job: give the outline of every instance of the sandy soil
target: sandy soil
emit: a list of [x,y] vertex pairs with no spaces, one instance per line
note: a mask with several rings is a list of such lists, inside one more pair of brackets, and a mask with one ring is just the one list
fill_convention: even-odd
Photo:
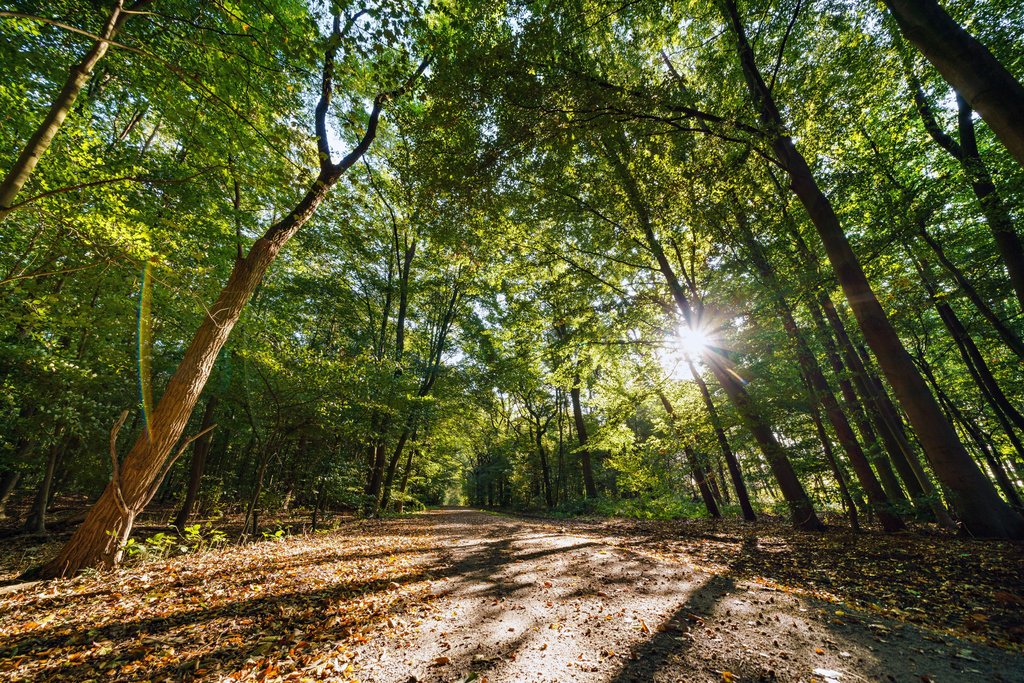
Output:
[[360,681],[624,681],[818,681],[822,683],[865,681],[928,682],[965,681],[1024,681],[1024,655],[962,640],[910,624],[895,622],[843,605],[817,601],[724,573],[697,568],[686,561],[666,562],[618,546],[606,538],[568,531],[555,525],[471,511],[433,511],[394,524],[409,524],[433,538],[442,563],[433,573],[436,610],[424,620],[391,622],[384,637],[369,638],[355,654]]

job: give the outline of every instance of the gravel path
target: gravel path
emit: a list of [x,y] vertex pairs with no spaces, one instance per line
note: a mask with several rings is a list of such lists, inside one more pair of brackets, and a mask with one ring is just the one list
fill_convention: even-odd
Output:
[[667,563],[610,545],[604,540],[568,533],[554,525],[464,510],[440,510],[393,522],[421,529],[425,524],[434,538],[441,562],[434,574],[435,611],[425,619],[396,618],[380,637],[371,638],[357,651],[358,677],[366,682],[461,681],[740,681],[817,681],[821,683],[883,681],[924,683],[954,681],[1024,681],[1024,656],[921,629],[834,604],[815,601],[724,574],[711,574],[683,562]]

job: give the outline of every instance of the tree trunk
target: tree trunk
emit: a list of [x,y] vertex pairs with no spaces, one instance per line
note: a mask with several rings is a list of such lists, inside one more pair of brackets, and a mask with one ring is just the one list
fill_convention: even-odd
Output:
[[62,439],[50,447],[43,478],[41,481],[23,527],[25,532],[36,535],[42,535],[46,533],[45,516],[49,504],[54,476],[57,464],[64,451],[66,441]]
[[1009,349],[1013,352],[1024,362],[1024,343],[1019,336],[1002,321],[981,297],[976,289],[961,270],[949,259],[941,245],[922,227],[920,235],[931,249],[939,262],[949,273],[965,295],[970,300],[977,310],[990,324]]
[[367,483],[365,490],[364,511],[364,516],[376,516],[379,511],[379,502],[387,460],[385,453],[385,444],[379,440],[373,447],[371,465]]
[[[123,496],[129,506],[139,504],[160,472],[170,452],[181,436],[218,355],[251,295],[283,246],[312,215],[335,181],[322,174],[294,210],[254,243],[245,259],[237,262],[224,288],[202,322],[150,419],[150,430],[140,435],[122,464]],[[111,482],[90,510],[84,522],[54,560],[43,567],[42,576],[54,577],[72,575],[86,567],[113,567],[120,563],[123,544],[130,534],[134,516],[125,514],[116,503],[114,486]]]
[[989,465],[996,480],[1010,504],[1019,510],[1022,509],[1022,502],[1008,475],[997,457],[993,454],[991,445],[980,432],[975,424],[965,416],[939,385],[926,361],[921,357],[919,361],[927,378],[941,403],[953,420],[960,424],[962,428],[971,438],[975,443],[983,457]]
[[803,205],[816,229],[842,288],[867,341],[915,430],[935,471],[950,493],[952,504],[968,531],[978,537],[1024,539],[1024,519],[1005,503],[964,447],[916,368],[876,297],[829,201],[819,188],[809,166],[788,135],[783,134],[785,125],[768,88],[759,72],[740,20],[735,0],[722,0],[737,40],[738,53],[754,104],[760,113],[763,127],[775,132],[772,147],[779,161],[789,174],[792,189]]
[[843,473],[835,457],[829,437],[822,423],[819,407],[815,405],[811,410],[811,416],[826,460],[838,485],[842,502],[851,525],[851,529],[856,532],[860,531],[859,519],[856,506],[851,496]]
[[0,519],[6,519],[6,506],[16,488],[17,484],[20,481],[21,471],[12,469],[6,470],[0,475]]
[[[699,491],[710,517],[715,518],[720,518],[721,514],[710,486],[707,473],[691,445],[687,444],[682,447],[689,463],[692,476],[697,484]],[[662,390],[658,389],[657,394],[669,418],[670,423],[678,439],[683,437],[677,422],[677,416],[673,406]]]
[[[830,325],[835,333],[846,364],[852,371],[854,382],[863,402],[867,405],[878,432],[886,443],[886,447],[905,483],[914,480],[921,491],[938,523],[945,528],[953,529],[957,526],[944,506],[939,493],[933,486],[904,430],[901,418],[879,378],[866,368],[867,355],[862,359],[852,342],[830,298],[822,293],[820,303]],[[912,484],[906,484],[911,492],[916,490]]]
[[400,496],[397,508],[397,513],[402,514],[404,510],[405,497],[412,467],[412,460],[416,449],[410,449],[408,453],[400,485]]
[[[827,357],[835,375],[840,378],[839,382],[844,401],[852,413],[865,444],[876,449],[884,447],[884,454],[880,453],[880,458],[888,455],[888,462],[876,461],[883,488],[892,500],[905,500],[898,485],[895,481],[886,482],[889,477],[895,478],[889,464],[895,465],[915,505],[921,505],[920,500],[924,495],[924,491],[917,479],[898,443],[885,428],[874,430],[868,416],[870,409],[865,408],[869,394],[862,391],[859,397],[846,373],[847,368],[842,359],[817,302],[811,302],[810,311],[819,335],[825,346]],[[895,496],[891,490],[894,485],[899,494]],[[879,436],[882,438],[881,445],[878,440]],[[856,379],[864,381],[862,376]],[[852,373],[857,372],[850,367]]]
[[539,456],[542,472],[542,477],[543,493],[547,507],[550,511],[554,506],[551,485],[550,470],[545,447],[544,449],[543,440],[544,431],[539,426],[535,433],[535,441]]
[[[94,42],[79,63],[70,68],[68,77],[44,118],[21,152],[18,159],[0,184],[0,223],[6,217],[23,187],[29,179],[40,159],[46,152],[96,65],[105,55],[109,47],[109,40],[114,37],[131,14],[123,12],[123,0],[117,0],[99,36],[104,39]],[[146,4],[150,0],[139,0],[130,7],[135,10]]]
[[781,288],[774,270],[761,248],[741,213],[736,213],[740,237],[746,244],[750,262],[769,288],[785,330],[795,348],[796,356],[809,390],[811,400],[823,409],[871,505],[874,509],[885,531],[892,532],[903,530],[904,525],[901,519],[891,511],[889,502],[862,449],[845,414],[839,405],[818,363],[794,317],[790,306],[781,293]]
[[935,0],[884,0],[904,35],[926,57],[945,79],[982,117],[1020,164],[1024,165],[1024,88],[987,48],[958,25]]
[[[881,384],[873,384],[865,366],[857,352],[828,293],[820,289],[807,304],[834,368],[838,374],[844,366],[850,371],[862,408],[868,412],[891,462],[896,467],[916,506],[920,504],[919,499],[926,499],[937,521],[947,528],[956,528],[918,459],[917,454],[906,437],[899,417]],[[815,272],[819,272],[817,255],[811,251],[787,215],[787,223],[797,248],[797,256],[803,263],[812,265]],[[833,334],[842,356],[842,361],[835,357]],[[849,401],[857,396],[849,397],[844,387],[844,397]],[[822,319],[823,312],[828,322],[827,327]],[[780,192],[786,192],[777,181]],[[862,429],[871,425],[861,425]]]
[[1020,307],[1024,311],[1024,249],[1017,234],[1009,209],[997,191],[991,175],[978,150],[971,107],[961,95],[957,93],[959,143],[942,130],[920,85],[915,76],[911,76],[915,102],[926,130],[936,143],[958,161],[978,201],[998,249]]
[[691,359],[687,357],[686,361],[691,374],[700,391],[714,431],[730,474],[730,477],[740,505],[743,517],[747,521],[756,521],[756,515],[751,504],[738,460],[729,443],[722,426],[721,421],[706,384]]
[[386,512],[391,500],[391,492],[398,463],[407,443],[410,439],[415,440],[415,428],[411,423],[415,416],[410,416],[410,421],[405,426],[397,441],[395,449],[388,463],[386,474],[382,490],[379,504],[374,516]]
[[579,447],[579,453],[582,467],[586,497],[592,499],[598,496],[594,477],[591,456],[588,446],[588,434],[582,410],[578,375],[570,392],[574,421]]
[[1002,390],[977,346],[964,326],[945,298],[940,295],[929,271],[929,263],[917,260],[917,267],[930,298],[944,324],[953,338],[965,364],[980,390],[996,412],[1002,412],[1019,430],[1024,430],[1024,416],[1010,402]]
[[246,536],[248,531],[251,530],[250,537],[255,538],[259,532],[259,499],[262,493],[266,472],[270,459],[272,441],[268,439],[260,458],[253,492],[248,506],[239,538],[241,542]]
[[[705,349],[704,358],[716,379],[739,414],[744,425],[754,437],[769,464],[790,509],[791,521],[796,528],[807,530],[823,530],[824,526],[817,517],[812,504],[798,478],[785,450],[778,441],[769,425],[754,405],[742,382],[724,358],[711,349]],[[606,145],[609,158],[621,181],[652,253],[664,278],[676,305],[687,324],[695,324],[693,312],[686,294],[654,231],[646,205],[629,170],[611,147]]]
[[[193,513],[198,496],[201,482],[212,443],[213,436],[212,431],[208,431],[196,441],[193,452],[188,483],[184,499],[181,507],[172,525],[181,532],[188,523],[189,519]],[[205,431],[213,427],[213,416],[219,399],[215,395],[210,397],[206,405],[201,424],[200,431]]]

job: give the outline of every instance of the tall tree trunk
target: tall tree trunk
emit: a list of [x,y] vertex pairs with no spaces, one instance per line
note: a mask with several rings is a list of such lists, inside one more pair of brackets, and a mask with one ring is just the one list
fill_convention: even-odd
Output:
[[944,506],[939,493],[932,484],[904,430],[901,418],[879,378],[868,370],[866,349],[863,359],[851,340],[841,319],[830,298],[823,292],[819,300],[823,311],[838,340],[846,365],[851,369],[855,385],[862,400],[868,408],[878,432],[886,443],[888,451],[909,490],[917,491],[909,482],[915,480],[938,523],[945,528],[954,529],[956,524]]
[[367,483],[365,488],[364,515],[369,516],[377,516],[379,509],[379,502],[387,461],[384,441],[377,441],[372,450],[371,465]]
[[[895,466],[915,505],[921,505],[921,499],[926,499],[937,521],[947,528],[954,528],[955,524],[940,500],[902,428],[900,419],[881,384],[876,387],[871,382],[867,371],[828,293],[822,289],[809,298],[808,307],[836,373],[842,373],[844,367],[849,370],[857,395],[848,394],[850,382],[844,377],[842,387],[844,396],[848,403],[852,400],[860,408],[858,420],[863,419],[863,410],[867,411],[880,437],[890,461]],[[783,206],[786,223],[797,247],[798,265],[810,265],[815,273],[820,273],[818,257],[808,246]],[[783,196],[786,191],[771,173],[772,179]],[[835,344],[837,343],[843,360],[837,359]],[[871,426],[857,422],[862,432]],[[822,319],[823,312],[828,325]]]
[[46,533],[45,516],[49,505],[56,468],[66,446],[66,439],[60,439],[50,447],[43,476],[24,524],[24,530],[29,534],[42,535]]
[[[334,58],[338,43],[333,43],[326,53],[322,93],[316,109],[317,136],[320,150],[321,169],[316,179],[293,210],[253,244],[245,258],[237,261],[227,283],[201,323],[150,418],[149,430],[141,434],[121,465],[120,482],[112,481],[86,515],[86,519],[56,557],[37,572],[44,577],[71,575],[86,567],[112,567],[120,563],[123,545],[130,533],[135,516],[147,502],[153,483],[162,475],[165,462],[182,434],[219,353],[255,289],[282,248],[311,217],[337,181],[367,150],[374,138],[384,103],[412,86],[412,78],[399,91],[379,95],[375,98],[365,133],[359,143],[338,164],[331,161],[325,118],[330,104]],[[413,76],[418,79],[428,64],[424,60]]]
[[[105,55],[110,45],[109,41],[115,37],[124,23],[132,14],[123,10],[123,0],[117,0],[99,36],[102,39],[94,42],[79,63],[70,68],[69,75],[43,120],[21,152],[18,159],[0,183],[0,223],[5,218],[15,203],[15,199],[32,174],[39,160],[46,152],[96,65]],[[138,10],[150,0],[138,0],[130,6],[130,10]]]
[[929,296],[945,326],[949,331],[969,371],[982,393],[996,412],[1002,412],[1019,430],[1024,430],[1024,417],[1008,399],[992,373],[980,351],[961,321],[943,296],[939,293],[929,270],[929,263],[917,259],[916,264]]
[[410,476],[412,465],[413,456],[417,449],[410,449],[408,452],[399,490],[400,495],[397,507],[397,513],[402,514],[404,510],[405,497]]
[[[683,450],[687,458],[693,478],[697,484],[699,491],[710,517],[715,518],[720,518],[721,514],[714,496],[709,484],[708,474],[690,444],[685,444]],[[669,418],[670,425],[678,438],[684,438],[678,423],[676,412],[668,398],[661,389],[657,389],[657,394]]]
[[1020,164],[1024,165],[1024,88],[984,45],[968,33],[949,16],[936,0],[883,0],[893,15],[903,34],[982,117]]
[[[703,358],[740,416],[745,428],[750,431],[765,457],[789,507],[791,520],[795,527],[806,530],[823,530],[824,526],[817,517],[813,506],[793,468],[786,452],[754,403],[736,373],[718,353],[707,348]],[[692,326],[696,321],[688,298],[654,231],[646,205],[630,172],[613,148],[606,144],[606,152],[622,183],[652,254],[656,261],[676,305],[685,322]]]
[[941,403],[953,420],[960,424],[961,428],[969,435],[988,464],[999,485],[1010,504],[1019,510],[1022,509],[1022,502],[1013,484],[1004,468],[992,451],[992,445],[986,440],[972,420],[968,419],[939,385],[929,365],[922,355],[918,359],[919,364]]
[[817,361],[794,317],[789,304],[781,294],[782,290],[775,272],[741,213],[737,212],[738,234],[745,243],[750,262],[769,288],[784,328],[795,348],[796,356],[809,390],[811,400],[822,407],[836,434],[838,440],[885,531],[890,532],[901,531],[904,527],[902,520],[890,510],[890,504],[861,447],[846,416],[835,397]]
[[738,460],[730,445],[726,436],[717,410],[713,402],[707,386],[691,359],[687,356],[686,360],[690,372],[701,393],[707,411],[724,459],[729,471],[731,480],[739,502],[743,518],[747,521],[756,521],[756,515],[751,504]]
[[842,502],[851,525],[851,529],[856,532],[860,531],[859,519],[856,506],[850,494],[845,477],[835,457],[830,439],[822,423],[819,406],[815,405],[811,410],[811,416],[826,460],[838,485]]
[[[836,377],[840,378],[839,382],[844,401],[854,415],[854,419],[865,443],[877,449],[881,446],[889,460],[883,464],[876,460],[883,487],[891,498],[898,500],[902,498],[902,490],[899,496],[891,495],[890,490],[894,485],[898,488],[898,484],[886,483],[886,477],[893,477],[889,464],[895,465],[915,505],[919,505],[924,491],[897,441],[884,426],[876,431],[869,420],[870,406],[866,409],[869,393],[861,391],[859,396],[847,374],[847,369],[853,374],[857,371],[847,367],[841,357],[834,338],[816,301],[812,301],[809,308],[819,336],[825,345],[826,355]],[[862,384],[864,379],[862,375],[856,378]],[[877,440],[881,436],[881,445]]]
[[215,395],[207,401],[202,420],[200,430],[206,432],[203,436],[196,440],[190,465],[189,478],[185,495],[182,505],[173,522],[173,526],[180,531],[184,529],[193,513],[197,499],[208,456],[212,443],[213,435],[211,429],[213,425],[213,417],[219,398]]
[[1000,498],[993,485],[966,450],[919,373],[875,295],[829,201],[820,189],[809,166],[789,136],[784,134],[785,124],[768,88],[760,75],[734,0],[722,0],[727,20],[732,27],[742,68],[753,100],[765,129],[772,132],[772,147],[779,161],[789,174],[792,189],[803,205],[816,229],[842,288],[867,341],[915,430],[936,473],[950,493],[952,504],[968,531],[978,537],[1024,538],[1024,519]]
[[416,431],[415,428],[415,415],[410,415],[410,419],[404,427],[402,432],[399,437],[394,451],[388,463],[386,474],[381,494],[379,505],[375,515],[385,512],[390,504],[392,488],[397,469],[398,464],[408,441],[415,440]]
[[539,425],[535,432],[535,442],[540,459],[542,474],[542,481],[543,493],[547,507],[549,510],[554,508],[554,501],[552,493],[550,471],[546,450],[543,444],[543,436],[545,432]]
[[578,374],[574,379],[574,384],[570,391],[574,421],[579,447],[578,453],[580,458],[583,474],[586,497],[592,499],[597,497],[597,490],[594,476],[590,451],[588,447],[588,434],[582,410],[579,379]]

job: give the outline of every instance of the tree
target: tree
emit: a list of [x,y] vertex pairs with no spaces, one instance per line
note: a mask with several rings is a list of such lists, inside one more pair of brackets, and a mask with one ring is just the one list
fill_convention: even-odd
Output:
[[87,566],[116,566],[121,558],[123,545],[131,531],[134,518],[151,497],[151,491],[162,475],[167,457],[182,433],[216,358],[254,290],[282,248],[311,217],[343,174],[362,157],[374,139],[384,105],[405,94],[428,66],[425,59],[401,87],[378,94],[374,99],[365,131],[353,149],[337,162],[333,161],[327,127],[327,115],[333,92],[335,60],[342,40],[358,17],[350,17],[344,27],[338,14],[324,54],[322,87],[315,115],[320,172],[304,195],[284,218],[270,226],[244,257],[237,262],[226,284],[196,333],[149,420],[149,429],[137,439],[102,496],[92,507],[86,519],[57,556],[42,568],[41,576],[71,575]]

